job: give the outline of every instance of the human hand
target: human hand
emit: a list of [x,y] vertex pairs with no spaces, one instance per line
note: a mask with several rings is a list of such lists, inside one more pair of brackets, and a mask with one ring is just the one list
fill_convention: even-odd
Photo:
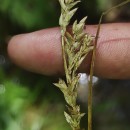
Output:
[[[61,36],[59,28],[53,28],[49,29],[46,29],[26,34],[23,34],[15,36],[9,41],[8,48],[8,53],[10,57],[14,62],[15,63],[20,66],[27,70],[38,73],[48,75],[63,74],[63,65],[60,36]],[[102,24],[97,47],[97,48],[95,64],[94,70],[94,74],[97,76],[105,78],[118,79],[129,79],[130,77],[130,24],[128,23],[118,23],[114,24]],[[89,69],[91,56],[89,55],[85,60],[81,66],[80,71],[84,72],[88,72]],[[86,28],[86,32],[94,36],[95,36],[97,30],[97,26],[95,25],[88,25]]]

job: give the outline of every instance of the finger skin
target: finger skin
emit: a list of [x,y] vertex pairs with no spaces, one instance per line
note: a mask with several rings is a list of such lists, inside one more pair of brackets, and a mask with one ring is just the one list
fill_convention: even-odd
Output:
[[[49,28],[51,29],[46,29],[26,34],[23,34],[15,36],[9,41],[8,48],[8,53],[13,62],[27,70],[38,73],[46,75],[52,75],[59,74],[63,73],[63,64],[61,44],[61,40],[60,29],[58,28]],[[95,64],[94,73],[96,75],[103,78],[120,79],[129,79],[130,77],[130,24],[128,23],[118,23],[114,24],[102,24],[101,29],[98,41],[97,47]],[[90,56],[91,58],[90,54],[85,60],[79,69],[83,72],[88,72],[89,67],[90,63]],[[97,29],[97,25],[89,25],[85,28],[86,32],[94,36],[95,36]]]

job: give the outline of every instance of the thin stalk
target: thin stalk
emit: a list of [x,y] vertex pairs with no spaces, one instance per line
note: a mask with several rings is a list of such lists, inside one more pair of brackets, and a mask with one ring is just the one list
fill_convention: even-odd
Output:
[[107,14],[113,10],[122,6],[130,2],[130,0],[126,0],[128,1],[125,1],[113,7],[102,13],[100,18],[98,26],[96,35],[95,39],[95,43],[92,55],[92,57],[90,69],[90,78],[89,82],[88,95],[88,130],[92,130],[92,88],[93,80],[94,68],[96,53],[96,49],[99,35],[101,26],[101,24],[103,16],[107,15]]
[[[102,17],[110,12],[115,9],[123,6],[129,3],[130,1],[130,0],[127,0],[111,8],[104,12],[103,12],[101,17]],[[101,18],[100,17],[100,19],[101,19]]]
[[100,18],[100,21],[99,22],[97,31],[95,39],[95,43],[92,55],[92,59],[90,69],[90,77],[89,81],[88,94],[88,130],[92,130],[92,97],[93,93],[92,92],[93,80],[93,76],[94,70],[93,72],[94,68],[94,63],[96,55],[95,56],[96,52],[96,48],[98,40],[99,33],[100,31],[100,27],[102,19],[102,18],[104,14],[102,14]]
[[[65,43],[64,38],[64,33],[62,36],[62,54],[64,66],[65,72],[65,76],[67,73],[67,64],[65,51],[65,45],[64,41]],[[68,84],[68,79],[67,82]],[[66,79],[67,79],[67,78],[66,77]]]

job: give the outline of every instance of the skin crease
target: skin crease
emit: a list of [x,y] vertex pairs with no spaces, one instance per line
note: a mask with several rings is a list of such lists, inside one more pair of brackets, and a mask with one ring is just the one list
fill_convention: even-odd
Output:
[[[63,61],[62,56],[60,28],[55,28],[45,29],[27,34],[23,34],[15,36],[9,41],[8,48],[8,52],[9,56],[14,63],[27,70],[38,73],[46,75],[50,75],[63,74]],[[116,79],[130,79],[130,24],[128,23],[118,23],[114,24],[105,24],[101,25],[101,29],[98,41],[97,47],[95,64],[94,73],[95,75],[103,78]],[[88,72],[90,64],[91,54],[88,55],[88,56],[80,67],[79,71],[86,72]],[[87,33],[92,35],[95,36],[97,29],[97,25],[87,25],[85,29]]]

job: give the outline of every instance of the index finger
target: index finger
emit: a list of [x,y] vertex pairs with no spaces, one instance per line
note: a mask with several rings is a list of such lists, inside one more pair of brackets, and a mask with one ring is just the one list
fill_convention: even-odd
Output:
[[[53,28],[49,29],[46,29],[26,34],[23,34],[15,36],[10,40],[8,47],[8,52],[11,59],[18,65],[30,71],[47,75],[53,75],[61,73],[63,73],[63,63],[61,47],[60,33],[60,29],[58,28]],[[94,74],[100,77],[106,78],[119,79],[126,79],[130,78],[130,29],[130,24],[126,23],[120,23],[116,24],[104,24],[102,25],[98,43],[97,47],[96,58],[95,63]],[[88,72],[89,67],[90,63],[90,54],[85,60],[81,66],[80,71],[84,72]],[[97,28],[97,26],[95,25],[90,25],[86,27],[86,32],[94,36],[95,36]]]

